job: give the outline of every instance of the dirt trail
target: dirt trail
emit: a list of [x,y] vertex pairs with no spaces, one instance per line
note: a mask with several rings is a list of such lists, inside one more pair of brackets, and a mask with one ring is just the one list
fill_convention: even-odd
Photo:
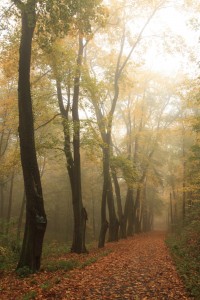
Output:
[[[59,277],[59,281],[48,289],[41,289],[41,278],[35,277],[40,280],[40,288],[36,285],[31,287],[32,290],[37,290],[37,296],[33,299],[55,299],[84,300],[88,299],[93,300],[110,300],[119,299],[123,300],[127,299],[132,300],[145,300],[149,299],[156,300],[165,300],[169,299],[178,300],[190,299],[186,293],[183,284],[178,276],[174,266],[164,242],[164,234],[146,234],[138,235],[128,239],[106,245],[106,249],[110,249],[113,251],[106,256],[101,258],[96,262],[82,269],[78,269],[65,273],[53,272],[48,280],[55,283],[55,279]],[[3,289],[3,294],[0,299],[5,300],[13,299],[9,293],[4,293]],[[38,274],[40,277],[45,275]]]

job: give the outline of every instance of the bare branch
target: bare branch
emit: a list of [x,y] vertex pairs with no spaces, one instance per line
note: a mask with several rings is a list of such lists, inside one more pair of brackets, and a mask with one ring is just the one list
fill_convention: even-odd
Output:
[[65,153],[65,150],[61,148],[57,147],[55,147],[52,149],[61,151]]
[[35,131],[41,128],[42,127],[46,126],[48,124],[52,121],[58,116],[61,116],[61,113],[59,113],[55,115],[49,120],[43,124],[39,126],[35,129]]
[[143,34],[143,33],[153,17],[157,11],[160,6],[158,7],[156,7],[150,15],[142,28],[137,38],[128,55],[120,68],[118,73],[118,77],[120,76],[122,72],[130,58],[133,52],[140,40]]
[[32,86],[34,85],[38,82],[52,70],[47,70],[45,73],[40,76],[34,81],[31,83],[31,87]]

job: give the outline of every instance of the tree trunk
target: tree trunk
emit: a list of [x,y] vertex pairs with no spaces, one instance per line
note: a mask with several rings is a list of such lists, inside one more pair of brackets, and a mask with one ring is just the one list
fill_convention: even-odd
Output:
[[174,216],[173,203],[173,197],[171,191],[170,194],[169,205],[170,209],[169,207],[170,211],[170,229],[173,233],[174,229],[175,220]]
[[139,211],[138,214],[138,233],[141,233],[142,231],[142,225],[143,213],[144,209],[143,211],[143,206],[141,203],[140,207],[141,206]]
[[4,193],[3,189],[4,187],[2,183],[0,185],[0,219],[3,220],[4,214]]
[[126,232],[127,236],[132,236],[134,232],[134,227],[133,229],[134,222],[133,209],[134,205],[133,200],[133,189],[132,189],[128,187],[126,198],[124,214],[125,220],[125,224]]
[[73,174],[74,176],[72,186],[72,197],[74,217],[74,230],[73,241],[71,251],[77,253],[82,253],[87,252],[85,245],[85,232],[86,228],[87,214],[82,202],[81,174],[80,146],[80,131],[79,108],[79,101],[80,83],[82,59],[84,46],[83,45],[83,38],[79,35],[79,45],[77,61],[77,67],[76,74],[74,80],[74,89],[72,109],[73,129],[73,143],[74,167]]
[[61,83],[59,78],[57,75],[56,81],[58,101],[63,120],[64,144],[64,150],[67,162],[68,173],[70,181],[72,196],[73,211],[74,221],[73,240],[71,250],[71,252],[80,253],[87,252],[85,245],[85,234],[86,228],[87,214],[82,202],[81,174],[80,146],[80,131],[79,108],[79,98],[80,82],[81,72],[80,68],[82,64],[82,58],[84,46],[82,37],[79,37],[79,46],[77,60],[77,66],[76,73],[74,79],[74,85],[72,110],[73,130],[73,139],[72,137],[73,151],[71,148],[71,134],[69,126],[69,115],[70,99],[68,99],[68,103],[67,108],[64,107],[64,103],[62,95]]
[[32,103],[30,85],[30,71],[31,57],[32,41],[35,24],[35,1],[28,1],[26,5],[24,5],[21,11],[22,15],[22,30],[20,43],[19,64],[18,98],[19,114],[19,127],[20,149],[21,159],[26,197],[26,222],[22,249],[19,262],[17,268],[20,268],[26,266],[30,268],[33,272],[39,270],[40,267],[43,241],[47,222],[44,206],[42,190],[40,177],[36,154],[34,135],[33,115],[32,108]]
[[96,230],[95,215],[95,204],[93,192],[93,186],[91,191],[92,197],[92,221],[93,233],[93,237],[95,241],[96,238]]
[[10,189],[9,196],[8,205],[7,218],[7,222],[6,235],[8,235],[9,230],[9,226],[11,215],[12,204],[13,196],[13,192],[14,176],[14,170],[11,177]]
[[138,216],[138,212],[140,205],[141,189],[140,185],[137,189],[135,203],[133,212],[133,216],[134,222],[135,232],[138,233],[139,223],[138,223],[139,221]]
[[20,215],[18,220],[17,233],[17,239],[18,243],[20,241],[20,237],[22,225],[23,218],[26,201],[26,197],[25,192],[24,190],[22,201],[20,212]]
[[106,231],[107,233],[108,225],[109,225],[107,220],[106,217],[106,204],[107,196],[108,182],[109,166],[107,162],[107,156],[109,155],[109,151],[107,154],[108,149],[106,148],[103,152],[103,188],[102,192],[101,211],[101,226],[99,238],[99,242],[98,247],[100,248],[104,247],[105,243]]
[[4,186],[1,182],[0,184],[0,232],[3,233],[4,231]]
[[126,238],[126,225],[124,216],[123,212],[122,207],[121,197],[120,188],[117,177],[116,172],[117,171],[113,168],[111,168],[112,170],[112,175],[115,188],[115,192],[117,201],[117,208],[119,221],[120,231],[120,238]]
[[183,181],[182,186],[183,190],[182,195],[182,217],[184,223],[186,211],[186,193],[185,189],[186,185],[186,166],[185,149],[185,131],[183,128],[183,144],[182,148],[183,147],[182,151],[183,157]]
[[115,208],[114,203],[114,198],[112,185],[110,173],[108,175],[108,181],[107,198],[108,207],[109,217],[109,234],[108,241],[110,242],[114,241],[118,241],[118,240],[119,222],[116,216]]
[[149,231],[149,224],[148,226],[149,220],[148,222],[149,216],[149,212],[150,210],[147,203],[147,182],[145,182],[144,190],[143,195],[142,213],[142,231],[145,232]]
[[[103,181],[104,179],[103,187],[102,196],[101,217],[101,227],[99,241],[99,247],[104,247],[106,231],[107,231],[107,226],[108,224],[109,231],[109,235],[108,240],[109,242],[118,240],[118,233],[119,223],[116,216],[114,203],[114,199],[112,185],[110,173],[110,135],[109,133],[105,135],[104,140],[107,146],[103,148]],[[109,216],[109,226],[106,218],[106,199],[107,201]]]

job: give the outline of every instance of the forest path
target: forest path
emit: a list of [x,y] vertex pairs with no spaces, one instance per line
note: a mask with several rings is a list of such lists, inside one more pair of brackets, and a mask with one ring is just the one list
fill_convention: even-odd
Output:
[[[177,273],[164,241],[164,234],[152,233],[150,234],[143,234],[135,236],[126,240],[121,240],[116,243],[110,243],[106,245],[106,250],[112,250],[107,256],[101,257],[95,262],[81,269],[75,269],[69,272],[42,273],[34,275],[38,282],[31,285],[31,281],[26,281],[26,291],[38,291],[34,298],[26,298],[29,299],[55,299],[84,300],[88,299],[95,300],[115,300],[113,299],[130,300],[162,300],[169,299],[178,300],[191,299],[187,295],[184,287]],[[20,299],[27,299],[22,297],[16,298],[17,292],[14,299],[14,287],[11,282],[10,288],[11,290],[10,298],[8,293],[4,293],[0,298],[1,300]],[[49,285],[47,289],[42,288],[45,279],[41,276],[46,276],[46,281]],[[21,289],[23,289],[24,279],[21,285]],[[20,287],[18,283],[18,288],[21,294]],[[91,259],[92,261],[92,254],[90,254]]]
[[[174,265],[164,242],[164,234],[152,233],[154,234],[146,234],[138,235],[130,239],[121,241],[117,244],[114,244],[113,252],[99,261],[81,271],[76,271],[74,277],[65,281],[66,299],[111,299],[129,299],[133,300],[148,299],[180,299],[178,300],[188,299],[183,284],[178,276]],[[73,282],[72,288],[69,284]],[[63,285],[60,287],[63,289]]]

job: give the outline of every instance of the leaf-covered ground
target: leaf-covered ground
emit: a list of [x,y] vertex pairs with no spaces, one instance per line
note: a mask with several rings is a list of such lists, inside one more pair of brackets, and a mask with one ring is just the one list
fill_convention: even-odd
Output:
[[61,260],[79,261],[77,268],[70,271],[61,270],[53,271],[43,271],[37,274],[32,275],[27,278],[20,279],[14,273],[2,274],[0,280],[0,299],[3,300],[53,299],[67,299],[72,300],[76,299],[107,300],[120,299],[145,300],[149,299],[158,300],[172,299],[177,300],[191,299],[187,294],[177,272],[164,242],[164,235],[156,233],[152,234],[144,234],[135,236],[126,240],[120,240],[119,242],[106,244],[105,249],[100,249],[94,250],[88,255],[66,254]]

